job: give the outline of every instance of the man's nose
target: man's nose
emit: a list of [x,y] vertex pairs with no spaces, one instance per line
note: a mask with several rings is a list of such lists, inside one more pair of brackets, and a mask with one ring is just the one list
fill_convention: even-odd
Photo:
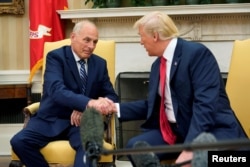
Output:
[[88,46],[89,48],[94,49],[96,45],[94,42],[90,42]]

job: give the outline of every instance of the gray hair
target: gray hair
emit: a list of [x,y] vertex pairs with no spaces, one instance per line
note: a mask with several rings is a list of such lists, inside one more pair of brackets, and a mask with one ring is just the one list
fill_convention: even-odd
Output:
[[93,25],[95,28],[96,26],[92,21],[88,20],[83,20],[75,24],[74,29],[73,27],[73,32],[77,34],[78,34],[83,27],[84,25],[89,24]]

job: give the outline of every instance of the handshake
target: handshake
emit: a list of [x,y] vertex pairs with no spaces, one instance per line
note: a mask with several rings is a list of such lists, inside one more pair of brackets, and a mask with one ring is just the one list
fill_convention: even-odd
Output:
[[100,114],[106,115],[110,114],[115,113],[117,112],[117,108],[116,103],[115,103],[111,100],[108,98],[99,97],[98,99],[94,99],[90,100],[87,106],[87,108],[94,108],[99,111],[102,113]]
[[[98,99],[91,99],[88,103],[86,108],[93,108],[99,112],[103,115],[108,115],[113,113],[117,113],[117,103],[115,103],[111,100],[108,98],[99,97]],[[83,113],[79,111],[75,110],[74,109],[71,115],[70,122],[71,120],[71,125],[78,126],[80,126],[82,115]]]

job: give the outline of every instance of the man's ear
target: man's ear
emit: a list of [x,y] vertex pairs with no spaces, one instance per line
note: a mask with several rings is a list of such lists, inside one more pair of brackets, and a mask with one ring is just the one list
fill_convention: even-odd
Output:
[[153,34],[153,38],[155,42],[156,41],[159,40],[159,36],[158,32],[154,32]]

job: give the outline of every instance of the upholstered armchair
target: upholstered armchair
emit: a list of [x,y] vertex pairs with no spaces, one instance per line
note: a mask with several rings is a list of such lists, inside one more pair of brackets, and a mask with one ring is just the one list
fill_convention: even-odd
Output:
[[[75,153],[74,149],[70,147],[69,141],[64,140],[55,141],[51,142],[43,148],[42,147],[41,152],[44,156],[47,161],[51,166],[62,167],[68,166],[72,166],[74,161]],[[112,84],[114,84],[115,78],[115,42],[110,40],[99,40],[96,47],[94,53],[101,56],[107,60],[107,65],[109,74]],[[115,149],[115,115],[110,116],[104,116],[104,121],[108,124],[108,128],[105,132],[105,137],[103,141],[103,147],[106,149],[111,150]],[[70,39],[60,40],[62,41],[52,42],[45,42],[44,47],[44,52],[43,57],[44,55],[43,67],[45,67],[45,61],[47,53],[52,50],[60,47],[64,45],[70,45]],[[39,106],[39,102],[26,106],[23,111],[25,116],[24,124],[24,128],[29,120],[31,115],[35,114]],[[104,166],[112,167],[115,166],[115,156],[111,155],[102,155],[98,163]],[[17,155],[11,150],[11,160],[10,167],[22,167],[22,164],[19,159]],[[42,77],[44,73],[45,69],[46,68],[42,68]],[[41,81],[43,84],[43,76]]]
[[230,100],[231,105],[235,113],[243,128],[248,136],[249,139],[250,137],[250,125],[249,121],[250,117],[250,96],[249,98],[250,92],[250,47],[250,39],[246,39],[248,40],[238,40],[234,41],[233,49],[229,68],[227,81],[226,84],[226,90]]

